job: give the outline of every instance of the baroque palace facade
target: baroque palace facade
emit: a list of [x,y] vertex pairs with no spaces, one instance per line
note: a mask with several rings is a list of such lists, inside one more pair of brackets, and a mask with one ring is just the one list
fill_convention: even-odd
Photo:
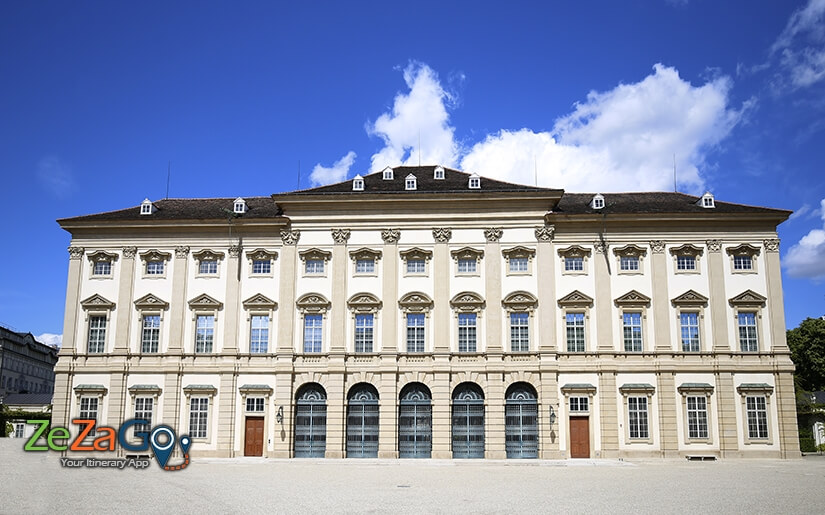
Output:
[[71,236],[63,347],[57,364],[53,424],[69,425],[72,418],[93,418],[112,427],[134,417],[168,425],[192,438],[192,456],[501,458],[732,457],[799,457],[791,360],[786,343],[777,226],[791,214],[787,211],[719,202],[709,194],[699,197],[676,193],[573,194],[564,191],[509,184],[437,166],[391,168],[337,184],[266,197],[145,201],[135,208],[59,220]]

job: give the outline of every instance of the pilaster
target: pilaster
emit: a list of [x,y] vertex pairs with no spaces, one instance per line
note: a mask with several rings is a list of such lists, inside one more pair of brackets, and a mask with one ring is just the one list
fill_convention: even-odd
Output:
[[277,414],[279,408],[283,408],[283,417],[280,423],[275,420],[275,430],[272,436],[272,446],[268,456],[274,458],[292,458],[294,449],[293,445],[295,413],[293,411],[295,404],[295,392],[293,386],[292,373],[275,373],[274,402],[274,413]]
[[433,373],[434,381],[431,389],[432,397],[432,459],[448,459],[452,458],[451,440],[451,403],[450,376],[449,372],[439,372]]
[[779,239],[766,239],[764,241],[768,300],[768,306],[772,346],[772,351],[789,352],[786,340],[786,331],[780,261],[779,247],[780,243]]
[[435,242],[433,257],[434,291],[434,305],[433,309],[434,329],[433,333],[434,347],[434,352],[445,354],[450,352],[450,323],[451,317],[449,301],[450,281],[450,258],[447,246],[452,234],[451,229],[447,228],[433,228],[433,235]]
[[82,269],[82,260],[85,250],[83,247],[76,247],[68,246],[69,258],[69,263],[63,331],[63,338],[60,356],[70,356],[78,352],[85,352],[85,349],[78,349],[75,339],[78,333],[77,321],[80,306],[79,299],[81,287]]
[[601,445],[600,454],[596,457],[607,458],[615,458],[618,454],[618,423],[617,402],[618,391],[616,387],[616,373],[612,371],[604,371],[599,373],[599,405]]
[[654,347],[657,352],[671,352],[673,348],[673,343],[671,338],[669,308],[668,278],[667,269],[667,257],[665,253],[665,243],[660,240],[650,241],[652,277],[654,334],[655,343]]
[[400,235],[400,229],[387,229],[382,231],[383,247],[383,255],[381,271],[382,275],[382,300],[384,308],[381,313],[382,319],[382,331],[381,350],[385,352],[390,350],[395,351],[401,351],[398,336],[398,318],[399,314],[397,305],[398,297],[398,243]]
[[[558,394],[558,373],[554,371],[542,371],[540,375],[541,380],[539,391],[538,417],[539,429],[539,455],[541,459],[560,459],[564,457],[560,454],[559,429],[562,419],[560,415],[560,404]],[[554,420],[550,421],[551,407]]]
[[707,240],[710,295],[709,299],[712,325],[713,345],[713,351],[727,351],[731,350],[727,328],[727,321],[724,265],[721,240]]
[[117,307],[118,306],[116,318],[117,322],[115,338],[114,354],[126,354],[130,352],[129,343],[131,332],[131,323],[133,319],[134,308],[132,303],[134,299],[134,283],[136,247],[126,247],[122,249],[123,255],[123,259],[120,266]]
[[779,435],[779,441],[782,458],[797,458],[801,457],[798,432],[795,392],[792,373],[777,372],[775,375],[775,399],[779,421],[778,425]]
[[486,350],[488,358],[497,359],[503,351],[506,352],[510,350],[506,343],[502,342],[502,312],[501,303],[502,297],[501,246],[499,241],[503,232],[501,228],[488,228],[483,231],[486,239],[484,260],[485,266],[485,296],[487,307],[485,315],[486,323]]
[[234,245],[229,247],[228,257],[226,265],[226,288],[224,318],[223,345],[223,353],[228,354],[237,354],[239,349],[238,341],[240,329],[239,324],[240,294],[240,258],[242,250],[241,245]]
[[502,374],[497,372],[487,374],[487,390],[485,394],[485,458],[492,459],[506,459],[505,411],[505,387]]
[[294,350],[294,329],[297,315],[295,306],[296,276],[297,244],[301,232],[297,230],[281,231],[281,237],[283,244],[281,251],[279,276],[279,295],[277,351],[279,355],[287,354],[291,355]]
[[396,373],[394,372],[386,372],[381,375],[381,382],[379,390],[379,427],[378,458],[398,458],[398,393],[397,386],[398,382]]
[[238,393],[237,388],[237,369],[220,374],[219,406],[217,410],[215,423],[217,423],[218,429],[217,442],[220,455],[228,457],[234,457],[235,451],[235,418]]
[[325,387],[328,396],[327,403],[327,426],[326,447],[325,458],[345,458],[346,440],[346,400],[344,374],[340,373],[330,373],[327,377],[328,381]]
[[738,438],[736,416],[737,402],[733,379],[733,374],[729,372],[718,372],[716,375],[716,396],[719,426],[719,444],[720,452],[722,457],[734,457],[738,456]]
[[595,272],[595,303],[597,336],[597,347],[600,352],[613,352],[615,348],[612,331],[613,327],[612,312],[611,276],[608,252],[608,244],[602,240],[594,243],[593,265]]
[[675,379],[673,372],[659,372],[657,375],[657,386],[656,393],[658,401],[660,445],[663,458],[678,457],[677,407],[679,406],[676,396]]
[[188,259],[190,247],[186,246],[177,246],[175,251],[173,266],[172,299],[170,303],[170,339],[168,349],[168,354],[181,354],[185,348],[184,341],[187,319],[186,300],[188,273]]
[[534,271],[537,277],[537,286],[539,302],[537,308],[537,319],[539,332],[539,350],[543,353],[556,352],[556,315],[555,266],[553,237],[554,233],[554,226],[547,225],[543,227],[537,227],[534,231],[537,241],[536,261]]
[[332,296],[331,301],[330,352],[342,354],[346,352],[347,333],[346,329],[347,305],[347,268],[349,258],[347,254],[347,243],[351,232],[347,229],[331,229],[334,242],[332,253]]

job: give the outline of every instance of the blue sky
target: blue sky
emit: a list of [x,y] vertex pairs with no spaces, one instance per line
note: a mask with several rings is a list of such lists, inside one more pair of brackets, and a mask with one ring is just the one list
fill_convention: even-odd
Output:
[[436,2],[427,0],[403,5],[390,2],[33,2],[10,0],[0,3],[0,170],[7,205],[0,226],[4,243],[0,258],[0,323],[37,335],[62,333],[69,237],[54,221],[58,218],[122,208],[165,196],[167,165],[171,161],[171,197],[266,195],[349,177],[391,164],[412,163],[422,162],[449,165],[507,180],[532,183],[537,168],[539,184],[579,191],[671,190],[674,156],[681,192],[712,191],[719,200],[791,209],[797,213],[781,227],[787,325],[794,328],[804,317],[825,315],[825,94],[825,0],[773,1]]

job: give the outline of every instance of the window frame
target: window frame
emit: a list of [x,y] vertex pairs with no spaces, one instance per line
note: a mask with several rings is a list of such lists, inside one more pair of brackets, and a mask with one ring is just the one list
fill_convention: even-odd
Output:
[[[196,261],[196,265],[197,265],[195,277],[198,278],[216,278],[220,276],[221,262],[224,256],[224,252],[218,252],[207,249],[203,249],[199,251],[191,254]],[[214,271],[208,271],[204,272],[202,269],[205,263],[211,263],[214,262]]]
[[[299,256],[302,262],[302,276],[307,278],[318,277],[327,277],[328,269],[327,263],[331,260],[332,253],[316,248],[312,248],[299,252]],[[322,269],[310,271],[310,263],[314,263],[316,267],[319,261]]]
[[425,293],[418,291],[414,291],[406,294],[399,299],[398,306],[404,319],[403,328],[405,332],[405,345],[403,350],[399,349],[400,351],[413,354],[420,354],[420,352],[410,352],[407,340],[407,315],[423,315],[424,319],[423,336],[424,336],[423,353],[429,352],[428,345],[428,326],[430,322],[430,312],[434,304],[433,300]]
[[[588,275],[589,271],[589,259],[592,254],[592,250],[578,245],[573,245],[557,251],[562,262],[560,267],[562,275]],[[567,269],[571,259],[581,259],[581,270],[575,269]]]
[[[455,341],[451,345],[453,352],[460,354],[478,354],[483,352],[480,345],[483,341],[483,324],[479,323],[485,306],[485,301],[481,296],[473,292],[465,291],[456,295],[451,299],[450,304],[454,314],[454,320],[453,324],[455,337]],[[463,331],[466,335],[467,342],[469,345],[470,327],[474,328],[474,336],[475,350],[461,350],[461,335]],[[474,315],[474,326],[466,325],[461,325],[462,320],[470,321],[470,317],[464,317],[461,315]],[[462,327],[467,328],[462,331]]]
[[[628,244],[624,246],[613,250],[614,255],[616,259],[616,268],[619,275],[644,275],[644,263],[647,253],[647,249],[634,244]],[[626,260],[633,260],[636,264],[636,268],[622,268]]]
[[[626,444],[652,444],[654,435],[655,406],[654,401],[655,387],[649,384],[643,383],[631,383],[624,384],[618,389],[623,399],[623,414],[625,422],[624,439]],[[640,400],[644,400],[645,406],[644,413],[645,433],[641,431],[641,421],[638,428],[639,433],[635,435],[633,433],[632,413],[634,413],[631,400],[634,400],[636,404],[636,413],[638,416],[641,412],[638,408]]]
[[[427,314],[422,312],[420,313],[406,312],[404,317],[405,339],[405,352],[409,354],[420,354],[426,352],[427,348],[426,330],[427,322]],[[416,320],[420,320],[420,324],[410,325],[410,321],[413,316]],[[411,329],[413,332],[413,339],[411,343]],[[413,350],[409,349],[413,343]],[[417,348],[420,342],[420,350]]]
[[[726,248],[726,252],[729,256],[729,260],[730,272],[733,274],[756,274],[759,272],[758,267],[758,259],[757,259],[761,252],[761,248],[747,243],[743,243],[739,245]],[[736,268],[737,260],[744,257],[745,258],[750,257],[750,268]]]
[[[374,313],[354,313],[353,352],[357,354],[372,354],[376,352],[375,345],[375,330],[376,322]],[[359,344],[361,347],[359,350]]]
[[[253,278],[274,277],[275,262],[278,258],[278,252],[265,249],[266,248],[257,248],[253,250],[246,252],[247,263],[249,272],[248,273],[248,277]],[[255,269],[256,263],[266,264],[268,270],[257,272]]]
[[[645,295],[635,290],[632,290],[613,301],[615,305],[618,309],[619,313],[620,326],[622,337],[621,341],[622,343],[621,352],[637,354],[648,352],[648,343],[647,333],[649,332],[647,326],[647,309],[650,307],[651,299]],[[632,332],[630,342],[632,350],[628,350],[627,317],[639,314],[639,341],[640,349],[636,350],[635,345],[635,338],[632,338]],[[632,330],[634,326],[630,326]]]
[[[675,274],[701,274],[701,259],[704,253],[704,248],[687,243],[676,247],[669,248],[669,251],[672,257],[672,265]],[[692,258],[694,261],[694,269],[679,269],[679,258]]]
[[[477,313],[457,313],[457,352],[461,354],[474,354],[479,352],[478,347],[478,317]],[[462,350],[462,334],[464,338],[466,348]],[[465,324],[461,324],[464,320]],[[472,349],[469,348],[472,344]]]
[[[464,247],[450,252],[454,262],[454,275],[457,276],[466,277],[481,276],[481,261],[484,255],[484,251],[468,247]],[[475,266],[473,270],[466,270],[462,271],[462,263],[467,264],[471,263],[474,262]]]
[[[99,250],[87,255],[90,265],[89,274],[89,278],[93,280],[101,280],[112,279],[114,276],[115,261],[116,262],[120,256],[116,253],[110,253],[103,250]],[[107,271],[102,273],[98,273],[98,265],[104,265],[108,267]]]
[[[167,276],[168,268],[168,263],[171,259],[171,253],[163,252],[156,249],[151,249],[139,254],[142,262],[142,277],[145,279],[165,279]],[[159,263],[161,268],[159,272],[155,271],[153,265]]]
[[[185,417],[187,433],[193,441],[193,443],[204,443],[208,444],[212,442],[215,414],[215,400],[217,393],[217,388],[211,385],[189,385],[183,388],[184,394],[186,401],[186,408]],[[199,434],[192,431],[192,402],[195,398],[200,400],[207,399],[205,415],[206,420],[205,427],[205,436],[198,436]]]
[[[706,383],[683,383],[676,389],[682,398],[681,402],[682,418],[683,438],[684,444],[688,445],[693,444],[703,444],[707,445],[712,444],[714,439],[713,428],[713,421],[712,416],[715,409],[713,402],[714,385]],[[691,437],[690,432],[690,418],[688,397],[705,398],[705,419],[707,434],[705,437]]]
[[[773,414],[773,409],[771,405],[771,398],[774,391],[774,387],[765,383],[742,383],[737,387],[737,391],[740,395],[743,439],[745,445],[772,445],[774,441]],[[754,411],[749,404],[749,399],[754,399],[755,402],[761,399],[764,403],[764,421],[763,419],[765,436],[752,436],[751,430],[751,412]],[[757,418],[757,428],[760,421]]]
[[[350,256],[352,263],[352,275],[362,277],[377,277],[379,272],[379,262],[383,252],[364,247],[350,252]],[[365,263],[367,262],[371,262],[371,270],[359,270],[359,263]]]
[[[561,311],[561,325],[564,329],[564,338],[558,338],[557,351],[578,354],[586,353],[590,347],[589,337],[591,332],[588,328],[590,321],[590,310],[594,304],[594,299],[577,290],[575,290],[556,301]],[[583,321],[584,325],[584,351],[570,351],[567,335],[567,316],[581,313],[584,315]]]
[[[324,353],[326,348],[327,330],[327,314],[331,304],[323,295],[316,293],[308,293],[301,296],[296,302],[296,306],[300,314],[301,326],[300,348],[295,350],[299,353],[303,354],[316,355]],[[316,316],[320,317],[320,350],[317,352],[313,350],[306,351],[306,333],[308,317],[314,317]]]
[[[536,296],[529,292],[523,290],[519,290],[509,293],[502,301],[502,306],[506,313],[506,332],[509,345],[505,351],[511,353],[528,353],[536,349],[535,329],[534,314],[538,304],[538,300]],[[514,341],[513,336],[513,319],[514,315],[523,315],[525,320],[524,326],[526,334],[526,348],[514,349],[513,345]]]
[[[514,276],[523,275],[527,276],[532,274],[533,263],[536,252],[534,249],[521,246],[517,246],[512,248],[503,250],[502,253],[506,261],[505,266],[505,274],[508,276]],[[513,270],[513,266],[514,260],[524,260],[524,269]]]
[[[432,253],[433,252],[416,247],[415,247],[398,252],[404,264],[403,267],[403,277],[428,277],[429,273],[429,263],[432,257]],[[419,260],[424,262],[424,268],[423,272],[410,272],[408,266],[408,260]]]

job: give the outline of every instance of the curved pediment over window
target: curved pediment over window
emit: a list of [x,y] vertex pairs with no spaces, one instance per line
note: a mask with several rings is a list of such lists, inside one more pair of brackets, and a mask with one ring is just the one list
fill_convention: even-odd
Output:
[[143,261],[168,261],[172,257],[171,253],[165,252],[160,251],[156,249],[153,249],[140,253],[140,256]]
[[704,250],[700,247],[690,244],[684,244],[680,246],[672,248],[669,251],[672,255],[677,256],[690,256],[697,257],[703,255]]
[[299,252],[300,259],[304,261],[309,260],[322,260],[326,261],[330,260],[332,255],[331,252],[325,251],[318,248],[312,248]]
[[532,294],[525,291],[515,291],[506,296],[502,301],[502,306],[509,311],[517,311],[521,312],[534,310],[537,306],[539,300]]
[[354,312],[359,313],[375,313],[381,309],[382,302],[374,294],[363,292],[361,293],[357,293],[350,297],[347,303],[349,309]]
[[589,257],[591,254],[591,250],[577,245],[573,245],[573,246],[558,250],[558,255],[561,257]]
[[629,244],[619,248],[615,248],[613,252],[616,256],[627,257],[642,257],[646,256],[647,252],[645,248],[638,246],[634,244]]
[[408,293],[399,299],[399,306],[402,311],[413,313],[425,313],[430,311],[434,303],[430,297],[424,293],[415,291]]
[[478,312],[485,308],[485,301],[481,296],[473,292],[468,292],[464,291],[454,296],[450,302],[451,307],[458,312]]
[[409,249],[398,252],[402,259],[407,260],[417,259],[428,260],[432,258],[432,251],[422,249],[417,247],[414,247]]
[[359,249],[351,251],[350,256],[352,260],[366,259],[369,260],[377,260],[381,258],[383,252],[364,247]]
[[246,252],[246,256],[249,261],[252,262],[256,260],[262,261],[271,260],[275,260],[278,258],[278,254],[276,251],[272,251],[262,248],[258,248],[251,251]]
[[322,295],[318,293],[307,293],[300,297],[296,302],[297,308],[303,313],[325,313],[330,307],[331,303]]
[[98,250],[94,252],[87,255],[90,262],[114,262],[118,260],[118,254],[114,253],[107,252],[102,250]]
[[196,260],[201,261],[208,261],[212,260],[216,261],[220,261],[225,257],[223,252],[214,251],[210,249],[203,249],[197,252],[193,252],[192,255]]
[[462,259],[473,259],[478,260],[482,258],[485,253],[481,250],[474,249],[470,247],[463,247],[463,248],[451,251],[451,255],[455,260]]
[[759,255],[761,250],[760,248],[746,243],[733,247],[728,247],[725,252],[730,255],[745,255],[753,257]]

